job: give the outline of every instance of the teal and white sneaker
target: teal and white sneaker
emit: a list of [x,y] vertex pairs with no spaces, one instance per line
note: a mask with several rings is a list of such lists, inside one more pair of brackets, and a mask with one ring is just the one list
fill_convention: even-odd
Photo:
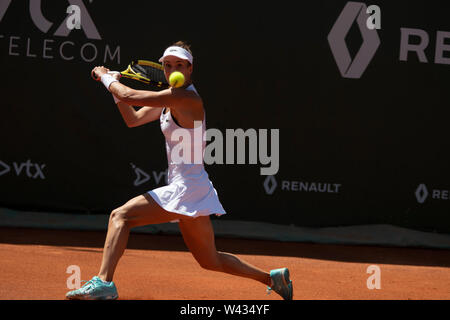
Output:
[[105,282],[101,280],[98,276],[94,276],[91,280],[88,281],[79,289],[71,291],[66,294],[66,298],[76,300],[114,300],[118,298],[118,294],[114,282]]
[[289,278],[289,270],[286,268],[281,268],[279,269],[275,269],[270,271],[270,276],[272,280],[272,287],[266,287],[269,294],[272,290],[279,294],[284,300],[293,300],[293,286],[292,282]]

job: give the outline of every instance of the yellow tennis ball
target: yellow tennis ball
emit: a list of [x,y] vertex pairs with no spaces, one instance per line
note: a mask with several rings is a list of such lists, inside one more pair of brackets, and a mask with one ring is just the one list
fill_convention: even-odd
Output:
[[180,72],[178,71],[176,71],[172,73],[171,74],[169,77],[169,82],[172,87],[177,88],[178,88],[184,85],[185,79],[184,75]]

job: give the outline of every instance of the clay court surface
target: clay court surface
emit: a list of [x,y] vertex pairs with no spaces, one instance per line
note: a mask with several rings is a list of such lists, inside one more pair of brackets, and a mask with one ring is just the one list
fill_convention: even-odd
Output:
[[[268,270],[284,266],[289,267],[294,285],[294,299],[368,300],[381,299],[421,300],[426,299],[450,300],[450,250],[331,245],[217,238],[216,243],[218,250],[230,252],[263,269]],[[119,299],[128,300],[281,300],[275,292],[267,296],[265,286],[255,281],[202,269],[187,250],[181,236],[137,234],[131,233],[128,247],[118,266],[114,280],[119,291]],[[63,300],[67,291],[67,266],[78,265],[81,270],[81,279],[88,280],[98,272],[106,232],[49,230],[17,228],[0,228],[0,299],[5,300]],[[381,273],[381,289],[368,290],[367,285],[367,268],[372,265],[379,266]]]

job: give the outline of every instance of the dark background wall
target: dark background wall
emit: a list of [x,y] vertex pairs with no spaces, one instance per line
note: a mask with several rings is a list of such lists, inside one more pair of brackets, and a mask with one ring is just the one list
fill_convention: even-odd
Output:
[[[389,224],[430,231],[450,232],[450,208],[448,104],[450,65],[435,62],[437,31],[450,32],[450,23],[446,15],[448,4],[443,1],[378,1],[364,5],[377,4],[381,9],[381,29],[375,31],[381,42],[360,78],[352,79],[341,76],[327,37],[348,1],[279,2],[275,4],[253,3],[212,2],[208,5],[192,3],[180,5],[131,0],[126,2],[84,1],[83,5],[100,37],[96,38],[80,29],[61,36],[58,30],[66,16],[66,6],[80,1],[44,1],[40,5],[41,13],[50,24],[42,31],[32,17],[40,12],[26,1],[12,1],[0,19],[0,65],[2,71],[0,109],[0,205],[19,209],[106,214],[132,197],[165,183],[157,177],[167,168],[163,137],[157,122],[131,129],[127,128],[111,98],[102,85],[91,80],[89,73],[95,65],[104,65],[114,70],[122,70],[134,58],[157,60],[168,45],[181,39],[191,43],[195,58],[194,82],[205,103],[208,127],[220,129],[280,129],[280,169],[274,177],[260,176],[260,165],[208,165],[207,169],[228,214],[223,219],[273,222],[279,224],[316,227],[367,224]],[[427,62],[421,62],[415,52],[408,53],[407,61],[400,60],[401,28],[420,29],[429,35],[429,43],[425,51]],[[362,34],[355,21],[344,39],[351,55],[355,59],[363,42]],[[139,185],[144,171],[150,178]],[[420,43],[420,38],[411,36],[410,43]],[[308,186],[308,191],[298,189],[300,185]]]

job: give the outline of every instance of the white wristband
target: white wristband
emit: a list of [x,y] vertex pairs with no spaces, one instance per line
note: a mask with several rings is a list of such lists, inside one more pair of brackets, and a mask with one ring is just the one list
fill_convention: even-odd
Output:
[[101,81],[104,85],[108,91],[110,91],[109,89],[110,85],[114,82],[115,82],[119,81],[117,80],[112,76],[109,74],[105,74],[101,76]]

